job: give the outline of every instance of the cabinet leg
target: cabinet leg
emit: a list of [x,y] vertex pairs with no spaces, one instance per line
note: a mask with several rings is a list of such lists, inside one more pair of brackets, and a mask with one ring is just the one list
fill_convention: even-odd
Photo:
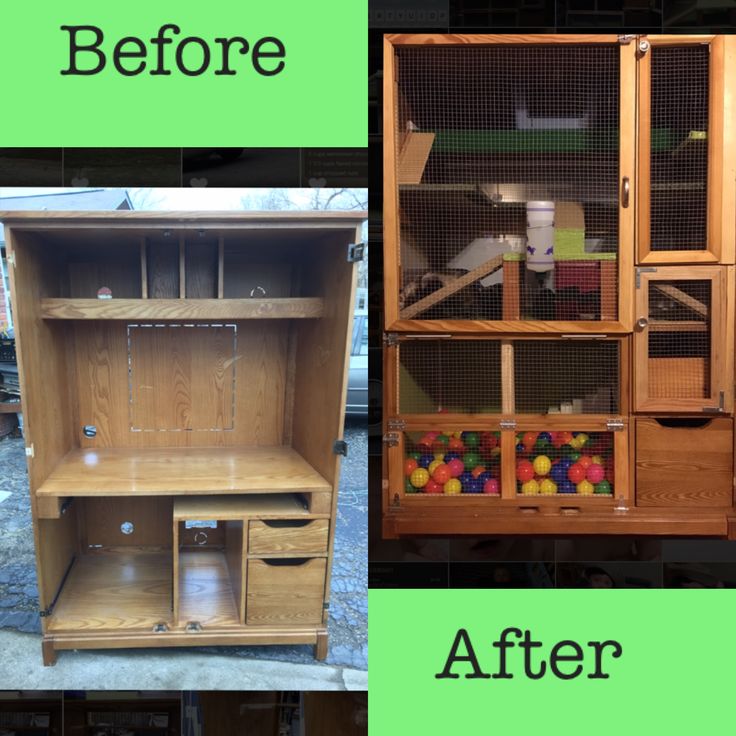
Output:
[[52,666],[56,664],[57,658],[57,654],[52,640],[48,639],[44,639],[42,642],[42,653],[44,666]]
[[326,659],[328,651],[328,635],[325,631],[317,634],[317,641],[314,648],[314,653],[315,659],[322,661]]

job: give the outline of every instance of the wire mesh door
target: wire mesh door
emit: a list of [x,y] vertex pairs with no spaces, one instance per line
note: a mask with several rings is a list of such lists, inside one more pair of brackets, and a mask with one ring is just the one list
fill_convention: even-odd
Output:
[[650,50],[641,60],[640,171],[640,228],[641,258],[645,261],[669,262],[702,261],[709,253],[717,261],[720,250],[709,222],[709,201],[712,176],[711,163],[717,144],[713,137],[712,121],[722,103],[719,93],[711,88],[714,59],[711,51],[712,47],[721,48],[722,38],[711,43],[694,43],[683,45],[659,45],[655,39]]
[[636,349],[636,402],[638,410],[687,411],[717,411],[724,408],[726,379],[724,357],[721,342],[725,341],[723,310],[725,268],[702,266],[695,268],[661,268],[640,274],[637,302],[640,312],[635,339]]
[[514,44],[395,47],[395,174],[398,185],[399,239],[399,319],[518,321],[618,321],[618,261],[621,248],[620,211],[628,194],[623,193],[620,160],[620,47],[616,44]]

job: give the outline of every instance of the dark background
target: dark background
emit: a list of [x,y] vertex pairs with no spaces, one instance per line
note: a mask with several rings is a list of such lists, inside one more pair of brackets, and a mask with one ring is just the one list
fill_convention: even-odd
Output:
[[441,32],[543,33],[547,32],[736,33],[736,11],[727,6],[700,11],[695,1],[645,0],[369,0],[369,61],[370,261],[370,368],[373,408],[370,418],[369,499],[369,587],[445,588],[594,587],[736,587],[736,542],[713,540],[612,537],[547,538],[519,537],[381,539],[381,429],[380,400],[382,320],[382,116],[382,34],[393,32]]

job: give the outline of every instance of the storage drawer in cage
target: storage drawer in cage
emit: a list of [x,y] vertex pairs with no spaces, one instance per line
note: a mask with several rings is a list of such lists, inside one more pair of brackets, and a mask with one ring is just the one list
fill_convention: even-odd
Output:
[[499,429],[458,428],[454,426],[441,427],[437,424],[435,429],[401,431],[393,434],[394,441],[389,441],[389,474],[391,503],[396,504],[408,497],[416,498],[499,499],[501,495],[502,456],[501,445],[501,433]]
[[733,329],[732,318],[726,311],[727,293],[733,289],[733,267],[698,266],[694,267],[671,267],[641,268],[637,277],[636,303],[638,320],[634,341],[635,353],[635,406],[637,411],[731,413],[733,372],[732,339]]
[[628,413],[629,342],[627,338],[591,339],[577,335],[573,337],[514,339],[440,339],[397,339],[392,360],[396,369],[389,372],[388,380],[396,383],[395,391],[387,387],[387,405],[392,413],[400,415],[422,415],[442,413],[453,415],[592,415],[609,416]]
[[526,425],[516,431],[513,441],[513,457],[511,462],[504,464],[506,475],[504,479],[506,488],[512,483],[518,500],[550,498],[567,500],[600,502],[629,499],[628,445],[628,423],[622,420],[610,420],[603,424],[587,424],[573,420],[562,423],[554,423]]

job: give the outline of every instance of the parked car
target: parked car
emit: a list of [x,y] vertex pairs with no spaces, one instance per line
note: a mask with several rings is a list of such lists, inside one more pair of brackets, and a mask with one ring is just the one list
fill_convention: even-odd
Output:
[[346,412],[350,415],[368,415],[368,313],[360,313],[354,315],[349,374]]

